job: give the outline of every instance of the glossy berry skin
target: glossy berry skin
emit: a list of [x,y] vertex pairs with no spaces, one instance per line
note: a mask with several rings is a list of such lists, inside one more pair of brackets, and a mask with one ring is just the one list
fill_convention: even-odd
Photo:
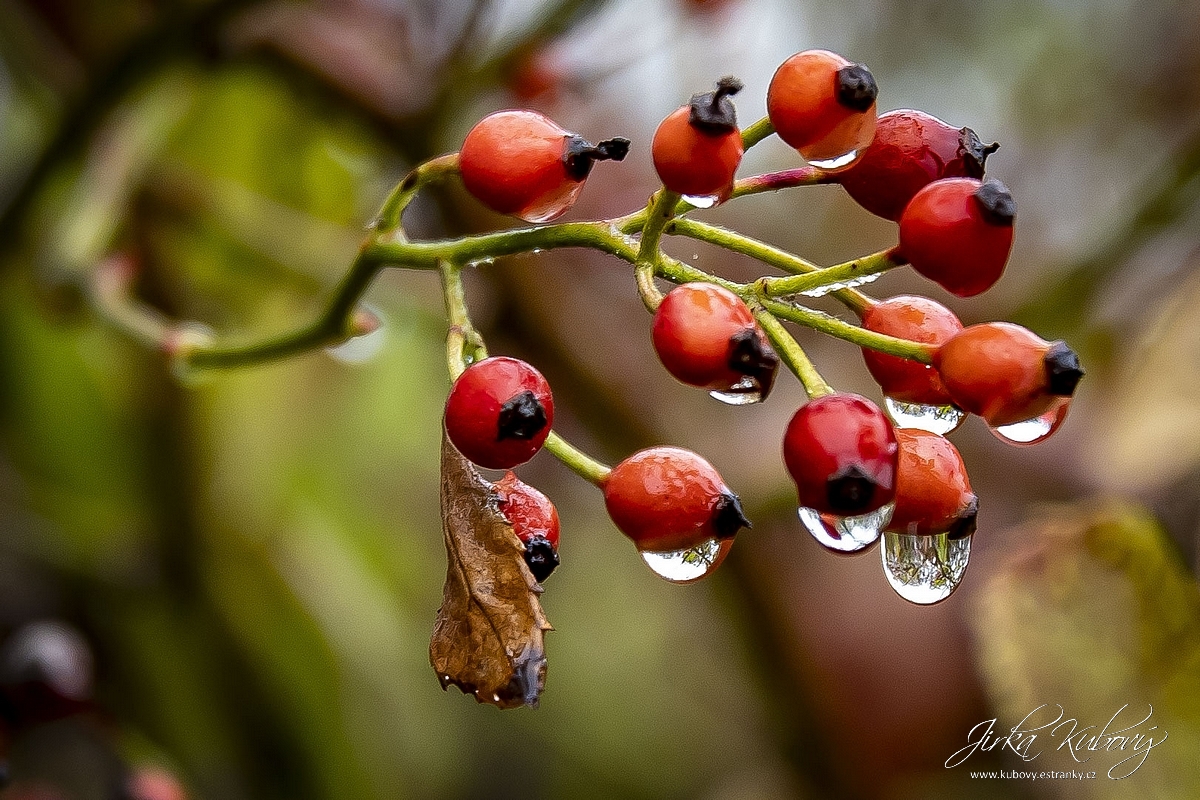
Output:
[[528,461],[542,446],[551,429],[553,421],[553,400],[549,386],[543,376],[527,362],[501,356],[488,358],[471,365],[456,380],[448,396],[445,409],[445,427],[451,442],[470,461],[485,468],[508,469]]
[[889,220],[898,221],[905,208],[917,192],[933,181],[953,177],[983,178],[986,157],[998,148],[997,144],[983,145],[973,130],[967,127],[955,128],[935,117],[920,111],[901,109],[879,115],[872,142],[858,160],[836,177],[838,181],[852,198],[868,211]]
[[940,347],[934,357],[934,363],[955,405],[986,420],[993,427],[1008,425],[1037,417],[1051,409],[1060,398],[1070,398],[1084,373],[1074,352],[1063,341],[1047,342],[1026,328],[1006,322],[992,322],[967,327]]
[[691,102],[668,115],[660,124],[653,139],[651,151],[655,169],[667,190],[690,196],[724,195],[730,188],[743,154],[743,142],[736,123],[736,115],[729,97],[741,89],[741,83],[731,78],[723,78],[716,91],[694,96]]
[[787,427],[783,442],[783,453],[786,466],[797,486],[801,506],[840,516],[857,516],[876,510],[892,501],[895,491],[897,444],[893,426],[881,410],[868,399],[850,393],[836,393],[812,399],[798,410]]
[[471,194],[494,211],[515,216],[530,222],[545,222],[561,216],[575,201],[595,160],[622,160],[627,152],[629,141],[622,139],[612,139],[593,146],[580,137],[565,130],[540,113],[528,110],[511,110],[493,113],[477,123],[467,135],[459,154],[459,166],[464,185]]
[[[862,316],[863,327],[869,330],[913,341],[937,345],[943,344],[963,329],[963,325],[952,311],[933,300],[919,296],[901,295],[878,302],[867,309]],[[868,348],[862,348],[863,356],[869,371],[885,395],[901,402],[940,406],[950,405],[952,401],[936,369],[918,362],[884,354]]]
[[735,294],[714,284],[692,283],[679,286],[668,293],[656,311],[652,328],[652,343],[667,372],[683,383],[716,391],[729,391],[749,380],[752,385],[735,391],[756,392],[764,399],[772,387],[779,359],[767,341],[747,305]]
[[916,271],[960,297],[975,296],[989,288],[1000,278],[1012,247],[1015,213],[1015,204],[1005,185],[993,180],[983,182],[970,178],[950,178],[929,183],[915,195],[900,217],[900,250]]
[[877,86],[865,66],[853,64],[841,56],[825,50],[808,50],[789,57],[777,70],[768,89],[767,106],[768,115],[780,138],[812,163],[839,158],[853,151],[861,151],[869,145],[875,132]]
[[615,466],[604,482],[603,488],[607,512],[618,529],[633,541],[639,550],[651,552],[671,552],[694,547],[710,540],[731,538],[743,527],[749,527],[738,498],[727,488],[718,472],[703,458],[691,451],[675,447],[661,446],[639,451]]
[[537,582],[543,582],[559,564],[558,549],[560,534],[560,522],[555,506],[543,493],[521,481],[510,471],[495,485],[500,513],[509,521],[525,549],[524,558]]
[[887,529],[893,532],[917,535],[933,535],[949,532],[954,539],[974,533],[978,504],[960,454],[949,440],[939,435],[922,430],[902,428],[895,431],[899,445],[898,477],[894,511]]

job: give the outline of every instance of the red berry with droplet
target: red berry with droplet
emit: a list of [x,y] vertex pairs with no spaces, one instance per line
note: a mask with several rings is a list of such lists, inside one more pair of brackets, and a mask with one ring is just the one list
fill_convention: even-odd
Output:
[[553,421],[553,402],[549,385],[541,374],[529,364],[518,359],[500,356],[488,358],[471,365],[456,380],[447,399],[445,410],[445,427],[451,441],[464,457],[483,468],[509,469],[527,461],[540,450],[551,429]]
[[485,117],[468,134],[459,153],[459,167],[466,189],[485,205],[497,212],[516,216],[530,222],[546,222],[562,214],[574,203],[595,161],[622,160],[628,152],[629,140],[616,138],[593,145],[578,135],[568,132],[540,113],[528,110],[500,111]]
[[812,399],[798,410],[788,425],[783,442],[783,453],[786,466],[797,486],[801,506],[840,516],[857,516],[876,510],[892,501],[895,491],[897,445],[893,426],[881,410],[868,399],[850,393],[836,393]]
[[861,64],[854,64],[841,56],[825,50],[810,50],[793,55],[778,68],[769,86],[767,100],[768,116],[780,138],[798,151],[807,160],[826,169],[845,168],[853,159],[838,165],[822,163],[841,159],[852,153],[861,153],[871,142],[875,131],[877,86],[869,70]]
[[735,293],[713,284],[691,283],[677,287],[667,294],[656,311],[652,329],[652,343],[661,361],[670,374],[685,384],[720,392],[737,393],[765,398],[773,385],[778,359],[747,305]]
[[901,109],[882,114],[878,118],[873,140],[859,160],[837,175],[837,180],[852,198],[868,211],[896,222],[916,193],[935,180],[953,177],[983,178],[986,157],[999,148],[999,144],[983,145],[973,130],[967,127],[955,128],[935,117],[920,111]]
[[992,322],[967,327],[940,347],[934,356],[934,363],[950,396],[958,407],[983,418],[994,427],[1012,424],[1037,417],[1051,409],[1059,399],[1071,397],[1084,373],[1077,356],[1063,341],[1047,342],[1026,328],[1006,322]]
[[681,448],[661,446],[639,451],[614,467],[603,483],[606,510],[618,529],[633,541],[639,550],[651,552],[672,552],[698,546],[710,540],[732,538],[741,528],[750,526],[737,497],[727,487],[716,469],[696,453]]
[[951,178],[932,182],[919,191],[905,209],[900,219],[900,250],[915,270],[957,296],[967,297],[979,294],[994,285],[1004,270],[1012,245],[1016,207],[1010,191],[1000,181],[990,180],[983,182],[970,178]]
[[[863,326],[869,330],[921,343],[941,345],[964,328],[954,313],[936,301],[920,296],[902,295],[872,304],[862,315]],[[885,395],[901,402],[939,406],[951,405],[952,401],[936,369],[916,361],[889,355],[864,347],[862,351],[868,369]]]
[[743,143],[737,126],[736,113],[730,97],[742,88],[742,83],[734,78],[726,77],[720,80],[715,91],[692,96],[691,102],[668,115],[657,128],[652,144],[652,157],[656,171],[667,189],[688,196],[707,196],[721,194],[731,186],[743,154]]
[[971,535],[975,529],[978,501],[972,490],[961,455],[949,440],[939,435],[922,430],[901,428],[896,430],[899,452],[895,507],[887,529],[894,532],[918,535],[932,535],[949,532],[953,538]]
[[500,513],[509,521],[525,548],[524,559],[537,582],[543,582],[559,564],[558,549],[560,534],[560,522],[555,506],[543,493],[521,481],[510,471],[495,485]]

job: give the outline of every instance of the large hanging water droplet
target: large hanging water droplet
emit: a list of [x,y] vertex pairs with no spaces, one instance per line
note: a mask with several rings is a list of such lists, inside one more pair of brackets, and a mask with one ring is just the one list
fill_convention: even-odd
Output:
[[855,149],[843,154],[827,159],[808,161],[812,166],[826,170],[833,170],[846,167],[858,158],[859,150]]
[[991,430],[996,437],[1007,443],[1019,446],[1025,446],[1037,444],[1047,439],[1056,432],[1066,418],[1070,402],[1062,402],[1041,415],[1034,418],[1007,425],[994,427]]
[[882,273],[875,273],[856,277],[848,280],[824,285],[800,292],[801,295],[809,297],[822,297],[836,291],[853,288],[874,282],[881,277]]
[[660,577],[673,583],[686,584],[702,579],[718,567],[723,561],[733,543],[733,538],[722,540],[710,539],[694,547],[670,552],[658,552],[642,551],[641,555],[646,564]]
[[940,435],[945,435],[960,427],[966,416],[965,412],[951,405],[941,406],[902,402],[886,396],[885,405],[888,414],[897,427],[920,429]]
[[946,533],[932,536],[889,532],[884,532],[881,550],[884,572],[890,585],[902,598],[916,604],[929,605],[945,600],[959,585],[969,560],[971,536],[953,539]]
[[889,503],[881,508],[863,515],[844,517],[828,514],[823,514],[811,508],[802,507],[797,511],[800,521],[817,542],[829,550],[839,553],[854,553],[862,551],[874,544],[879,538],[881,532],[890,521],[894,510],[894,503]]
[[761,402],[762,398],[760,383],[750,376],[745,376],[727,390],[719,391],[715,390],[709,392],[710,396],[726,404],[738,406]]
[[706,209],[711,208],[717,204],[720,199],[719,195],[683,195],[682,199],[699,209]]

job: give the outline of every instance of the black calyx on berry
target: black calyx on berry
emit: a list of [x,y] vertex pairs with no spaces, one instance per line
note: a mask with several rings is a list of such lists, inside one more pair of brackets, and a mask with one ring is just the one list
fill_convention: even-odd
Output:
[[690,101],[689,124],[704,132],[712,134],[722,134],[737,130],[736,110],[730,98],[744,87],[741,81],[731,76],[726,76],[718,80],[715,91],[693,95]]
[[990,179],[983,182],[975,192],[974,197],[983,218],[988,224],[1003,227],[1011,227],[1015,219],[1016,209],[1016,204],[1008,188],[998,180]]
[[503,404],[498,417],[497,432],[497,442],[509,439],[530,440],[544,429],[548,421],[546,410],[533,392],[526,390],[513,397]]
[[605,160],[622,161],[629,152],[630,140],[620,137],[604,140],[594,145],[576,133],[568,138],[564,150],[563,161],[567,175],[578,181],[584,180],[589,174],[595,162]]
[[947,531],[949,540],[959,540],[970,536],[975,533],[977,526],[978,500],[976,496],[972,495],[970,501],[963,509]]
[[830,476],[826,482],[827,499],[830,508],[836,513],[848,516],[859,514],[870,509],[877,485],[874,480],[856,465],[851,465]]
[[839,104],[854,111],[863,112],[870,108],[877,98],[878,88],[872,74],[866,66],[859,64],[852,64],[838,70],[835,74],[836,86],[836,97]]
[[1052,343],[1047,350],[1044,359],[1049,394],[1056,396],[1069,397],[1073,395],[1077,385],[1085,373],[1080,363],[1078,356],[1065,342],[1057,341]]
[[726,539],[733,538],[741,528],[751,528],[752,524],[746,516],[737,495],[727,491],[720,494],[715,501],[713,507],[712,521],[713,529],[718,539]]
[[959,132],[959,151],[962,157],[965,176],[980,179],[984,176],[987,157],[998,150],[1000,146],[998,142],[994,142],[989,145],[984,145],[978,137],[974,130],[969,127],[962,127]]
[[779,361],[777,354],[765,341],[756,328],[746,328],[730,336],[727,364],[732,370],[748,377],[754,385],[746,389],[747,392],[755,392],[765,399],[772,388]]
[[558,554],[553,546],[545,536],[533,536],[524,542],[524,559],[535,579],[540,583],[547,579],[560,563]]

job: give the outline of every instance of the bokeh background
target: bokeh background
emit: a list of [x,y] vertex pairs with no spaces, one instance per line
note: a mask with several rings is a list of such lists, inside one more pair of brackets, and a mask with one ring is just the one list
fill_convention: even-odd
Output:
[[[711,798],[1200,797],[1200,315],[1200,6],[1192,2],[893,0],[214,0],[0,0],[0,738],[13,782],[3,798]],[[981,499],[980,527],[963,587],[939,607],[912,607],[887,588],[876,551],[853,559],[827,555],[799,529],[778,440],[803,393],[787,375],[765,405],[733,409],[675,383],[655,363],[629,268],[617,261],[573,250],[503,259],[467,275],[469,302],[492,350],[530,358],[555,386],[561,431],[610,463],[647,444],[676,443],[708,455],[743,498],[756,524],[710,580],[682,588],[658,580],[605,518],[599,494],[543,453],[519,473],[554,498],[563,520],[562,567],[547,583],[549,682],[538,710],[502,712],[440,687],[426,652],[446,568],[436,500],[445,323],[435,275],[387,272],[368,294],[383,328],[352,346],[234,372],[185,376],[99,320],[81,287],[106,255],[124,253],[140,264],[139,297],[162,312],[243,342],[309,320],[351,260],[386,190],[416,162],[455,149],[475,119],[497,108],[532,105],[592,139],[623,134],[635,143],[624,164],[598,166],[571,218],[608,218],[640,207],[656,186],[647,148],[658,119],[726,73],[746,82],[737,102],[744,123],[761,117],[772,70],[789,54],[816,46],[868,63],[881,86],[880,109],[917,107],[1003,144],[987,165],[1019,198],[1018,242],[1005,279],[987,295],[964,302],[899,271],[871,286],[873,293],[927,292],[970,323],[1007,317],[1075,345],[1089,370],[1064,429],[1037,448],[1011,448],[973,420],[955,434]],[[1099,727],[1124,704],[1168,735],[1130,779],[1108,781],[1104,753],[1089,768],[1052,749],[1028,765],[997,749],[946,769],[976,723],[998,717],[1001,732],[1043,703]],[[835,186],[747,198],[701,215],[827,264],[893,245],[895,227],[860,210]],[[421,198],[407,217],[413,237],[435,237],[507,226],[453,186]],[[835,387],[873,392],[856,349],[801,331],[801,340]],[[680,239],[668,251],[732,278],[760,274],[748,260]],[[1095,781],[971,780],[970,769],[1101,770]],[[741,174],[796,166],[799,158],[773,138],[751,152]]]

